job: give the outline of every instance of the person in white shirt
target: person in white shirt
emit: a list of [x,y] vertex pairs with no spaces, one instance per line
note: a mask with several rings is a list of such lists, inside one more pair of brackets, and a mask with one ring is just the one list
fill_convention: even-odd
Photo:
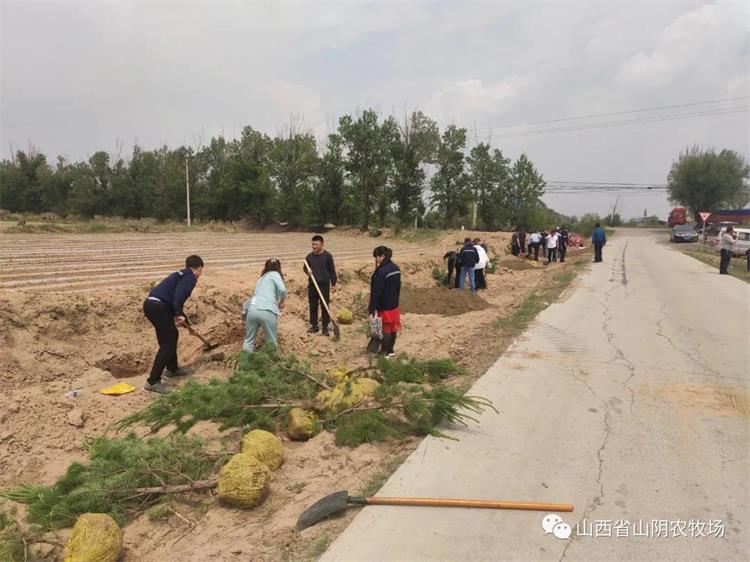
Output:
[[722,274],[728,274],[728,268],[731,261],[732,251],[736,241],[736,236],[733,227],[730,225],[720,237],[720,253],[721,255],[719,273]]
[[475,238],[473,242],[479,256],[479,261],[475,266],[475,270],[476,286],[477,290],[487,289],[486,280],[486,269],[489,262],[489,257],[487,252],[482,244],[480,238]]
[[537,230],[534,230],[530,235],[530,241],[528,251],[528,257],[530,257],[533,250],[535,262],[539,260],[539,252],[541,241],[541,236]]
[[546,264],[549,264],[550,262],[557,261],[557,256],[558,236],[557,229],[553,229],[548,236],[546,241],[547,251],[547,259]]

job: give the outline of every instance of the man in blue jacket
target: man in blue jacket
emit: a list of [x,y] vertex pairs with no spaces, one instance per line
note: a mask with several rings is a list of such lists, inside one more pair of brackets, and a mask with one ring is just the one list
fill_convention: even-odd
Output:
[[480,260],[479,255],[473,244],[472,239],[467,237],[464,242],[464,246],[459,253],[459,260],[461,265],[461,269],[459,281],[459,289],[464,290],[465,288],[465,278],[468,273],[470,283],[470,288],[472,293],[476,293],[475,266]]
[[602,249],[606,242],[606,234],[603,228],[602,229],[598,221],[595,225],[595,228],[592,234],[592,243],[594,247],[594,262],[602,262]]
[[160,381],[165,369],[167,378],[185,375],[186,372],[178,367],[177,346],[179,334],[176,326],[186,326],[189,331],[193,331],[183,309],[184,303],[190,296],[202,272],[204,264],[202,259],[196,255],[191,255],[186,260],[185,269],[172,273],[150,291],[143,305],[144,313],[155,329],[159,348],[155,358],[151,372],[144,387],[145,390],[165,395],[170,391]]

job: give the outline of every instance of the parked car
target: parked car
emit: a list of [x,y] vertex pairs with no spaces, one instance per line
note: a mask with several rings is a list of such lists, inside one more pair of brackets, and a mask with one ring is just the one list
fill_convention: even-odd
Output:
[[[750,228],[739,228],[735,227],[734,230],[736,237],[736,241],[733,247],[733,255],[736,256],[744,257],[749,249],[750,251]],[[718,252],[720,247],[719,240],[726,230],[726,228],[722,228],[716,241],[715,246]]]
[[672,228],[670,234],[670,242],[697,242],[699,238],[699,234],[691,224],[684,224],[682,225],[677,225]]

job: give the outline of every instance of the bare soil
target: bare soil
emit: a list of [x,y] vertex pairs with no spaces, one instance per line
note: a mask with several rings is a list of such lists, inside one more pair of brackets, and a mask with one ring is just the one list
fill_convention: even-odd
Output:
[[[496,319],[508,316],[526,295],[543,286],[551,274],[570,267],[568,263],[520,270],[503,267],[488,277],[489,289],[478,296],[438,287],[432,276],[433,268],[444,268],[442,256],[462,234],[449,233],[439,240],[418,244],[389,239],[373,239],[351,233],[327,236],[328,248],[337,260],[341,281],[331,306],[351,308],[355,317],[354,325],[342,326],[341,342],[307,333],[307,283],[300,264],[308,250],[309,234],[187,234],[141,235],[0,235],[0,407],[0,490],[26,483],[51,484],[62,475],[70,462],[85,460],[84,439],[109,432],[112,423],[148,404],[154,397],[141,389],[156,348],[152,328],[142,314],[142,303],[149,287],[193,251],[202,254],[208,265],[187,306],[192,319],[220,349],[205,355],[200,341],[182,332],[179,347],[181,361],[199,381],[230,376],[229,358],[240,349],[244,330],[240,318],[241,303],[250,295],[263,262],[272,255],[281,259],[290,296],[279,325],[281,350],[299,354],[320,371],[343,365],[354,367],[367,365],[365,328],[373,246],[384,243],[394,248],[394,260],[402,267],[404,284],[402,300],[404,331],[397,342],[397,351],[421,358],[452,357],[473,376],[479,376],[502,350],[490,327]],[[285,442],[287,461],[274,475],[270,495],[262,507],[252,511],[235,510],[221,505],[210,493],[177,499],[174,514],[165,521],[151,522],[145,514],[125,527],[126,561],[179,559],[188,560],[304,560],[345,527],[355,512],[295,534],[292,527],[302,510],[321,496],[344,488],[357,493],[379,473],[384,462],[405,455],[417,445],[416,439],[339,449],[326,432],[305,443]],[[211,423],[202,423],[190,430],[217,444],[239,444],[240,430],[221,432]],[[510,236],[504,233],[476,233],[490,243],[490,255],[501,256]],[[104,396],[97,391],[122,380],[140,389],[120,397]],[[78,398],[66,398],[66,391],[81,390]],[[68,423],[80,414],[82,427]]]

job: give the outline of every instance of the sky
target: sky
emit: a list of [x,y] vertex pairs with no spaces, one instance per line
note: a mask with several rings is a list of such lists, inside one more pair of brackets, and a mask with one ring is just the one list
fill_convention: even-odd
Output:
[[386,116],[421,108],[443,127],[451,123],[469,128],[470,144],[487,141],[513,159],[526,152],[550,185],[543,201],[565,215],[609,211],[617,200],[623,217],[656,214],[665,218],[670,206],[663,191],[638,189],[620,192],[556,193],[563,182],[622,183],[664,185],[672,161],[689,145],[735,150],[747,157],[750,152],[748,104],[750,93],[750,4],[745,2],[573,1],[515,2],[343,1],[315,2],[45,2],[0,0],[0,158],[32,145],[52,159],[58,154],[81,160],[100,150],[127,156],[134,143],[146,148],[204,144],[214,135],[236,136],[246,124],[272,135],[295,117],[320,139],[335,129],[339,116],[373,106]]

